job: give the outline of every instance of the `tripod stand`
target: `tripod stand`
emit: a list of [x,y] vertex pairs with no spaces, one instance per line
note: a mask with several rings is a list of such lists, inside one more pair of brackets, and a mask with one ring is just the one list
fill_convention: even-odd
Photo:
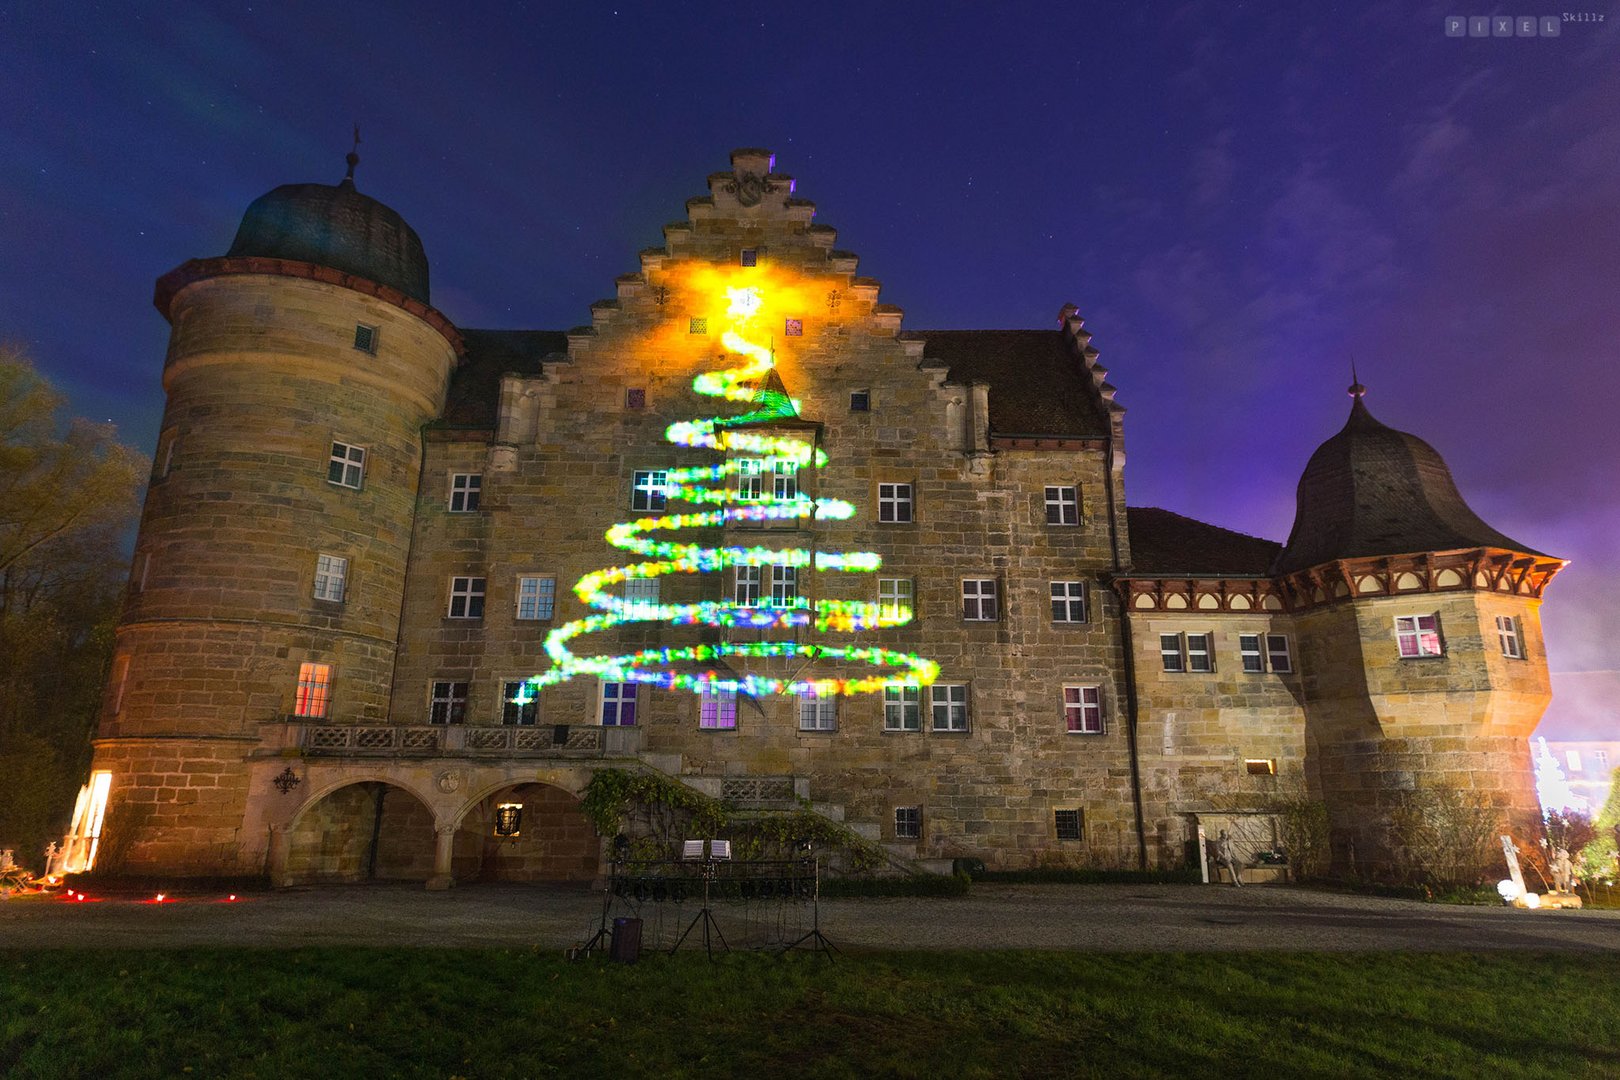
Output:
[[808,942],[811,953],[825,955],[829,962],[833,962],[833,954],[840,950],[819,930],[819,858],[807,860],[813,875],[813,892],[812,896],[813,908],[812,928],[802,936],[785,946],[778,955],[785,955]]
[[711,934],[718,939],[723,949],[729,953],[729,948],[712,913],[710,906],[711,885],[716,873],[716,861],[710,856],[706,855],[702,863],[701,870],[703,885],[703,898],[701,908],[671,948],[671,956],[675,953],[690,933],[701,920],[703,927],[703,941],[706,954],[712,960],[712,945]]
[[618,874],[618,863],[615,858],[610,867],[610,872],[604,884],[603,897],[598,930],[585,944],[574,951],[575,955],[586,956],[598,948],[611,943],[611,935],[609,927],[609,916],[614,884]]

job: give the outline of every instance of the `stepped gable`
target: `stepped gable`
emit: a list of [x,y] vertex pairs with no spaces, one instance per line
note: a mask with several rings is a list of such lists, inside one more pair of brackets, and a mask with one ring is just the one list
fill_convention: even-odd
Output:
[[452,375],[442,416],[430,426],[439,427],[493,429],[496,425],[502,377],[507,374],[534,375],[541,373],[545,359],[567,353],[568,335],[561,331],[463,329],[461,333],[466,347],[465,359]]
[[1083,353],[1077,356],[1074,335],[1067,330],[920,330],[901,334],[902,339],[923,341],[923,365],[948,367],[947,381],[964,385],[976,382],[989,384],[990,436],[1106,439],[1111,432],[1111,412],[1124,410],[1111,401],[1113,388],[1093,377]]
[[1233,531],[1163,509],[1150,507],[1126,507],[1132,561],[1131,576],[1192,577],[1265,576],[1283,548],[1280,543]]
[[1382,424],[1371,415],[1363,400],[1365,389],[1358,383],[1350,389],[1355,401],[1343,429],[1320,446],[1311,457],[1298,484],[1296,518],[1287,543],[1273,570],[1280,575],[1343,559],[1387,556],[1488,547],[1506,549],[1532,556],[1543,554],[1492,529],[1465,503],[1443,458],[1426,441]]
[[259,257],[317,264],[386,286],[424,304],[429,304],[429,264],[420,237],[395,210],[357,191],[351,176],[336,185],[312,183],[282,185],[255,200],[247,209],[226,257]]

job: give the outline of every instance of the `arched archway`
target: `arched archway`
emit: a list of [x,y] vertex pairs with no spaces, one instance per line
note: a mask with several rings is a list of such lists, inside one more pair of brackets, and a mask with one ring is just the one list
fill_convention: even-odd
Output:
[[[475,801],[464,811],[455,836],[452,866],[457,881],[590,881],[599,873],[601,842],[575,796],[559,787],[537,781],[503,785]],[[496,836],[496,810],[503,803],[519,804],[522,808],[518,835],[509,837]]]
[[435,825],[433,812],[410,790],[381,780],[361,780],[333,788],[303,808],[289,830],[285,879],[290,883],[385,881],[427,881],[434,873]]

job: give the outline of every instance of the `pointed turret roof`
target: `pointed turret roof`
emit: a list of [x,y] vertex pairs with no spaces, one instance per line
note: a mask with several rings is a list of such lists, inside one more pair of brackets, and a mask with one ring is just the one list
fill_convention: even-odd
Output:
[[1422,438],[1390,428],[1374,418],[1364,403],[1365,388],[1358,382],[1350,388],[1354,400],[1345,427],[1314,451],[1298,484],[1296,521],[1273,572],[1284,574],[1345,558],[1378,557],[1480,547],[1502,548],[1530,555],[1543,554],[1491,528],[1466,504],[1443,458]]

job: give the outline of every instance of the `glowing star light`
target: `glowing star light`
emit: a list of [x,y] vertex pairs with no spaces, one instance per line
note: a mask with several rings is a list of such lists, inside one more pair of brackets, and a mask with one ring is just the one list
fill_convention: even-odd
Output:
[[[646,649],[615,655],[579,656],[569,646],[577,637],[635,623],[779,630],[809,627],[818,632],[853,632],[909,624],[913,614],[906,606],[828,599],[809,600],[793,593],[774,600],[763,592],[755,604],[716,599],[683,605],[626,599],[622,586],[628,580],[717,572],[738,567],[784,568],[795,582],[800,569],[870,573],[882,564],[878,554],[753,546],[710,547],[666,538],[664,534],[719,528],[732,523],[795,520],[847,520],[856,510],[847,500],[806,497],[795,482],[772,484],[773,478],[795,475],[798,469],[825,467],[827,454],[802,440],[756,430],[774,421],[798,418],[798,404],[781,389],[770,348],[748,339],[749,323],[763,308],[763,297],[757,287],[727,287],[729,325],[720,338],[742,365],[696,376],[692,385],[697,393],[754,407],[743,415],[677,422],[666,429],[666,440],[680,446],[713,450],[728,456],[722,464],[668,470],[662,494],[696,509],[615,524],[604,536],[609,544],[642,557],[644,561],[586,573],[573,590],[595,612],[554,629],[544,643],[552,668],[525,682],[517,700],[526,704],[534,691],[583,674],[694,692],[735,691],[751,696],[813,693],[818,696],[876,692],[888,686],[925,686],[936,680],[939,665],[918,655],[878,647],[784,641],[722,642]],[[781,678],[720,672],[729,657],[841,661],[883,670],[857,677]]]

